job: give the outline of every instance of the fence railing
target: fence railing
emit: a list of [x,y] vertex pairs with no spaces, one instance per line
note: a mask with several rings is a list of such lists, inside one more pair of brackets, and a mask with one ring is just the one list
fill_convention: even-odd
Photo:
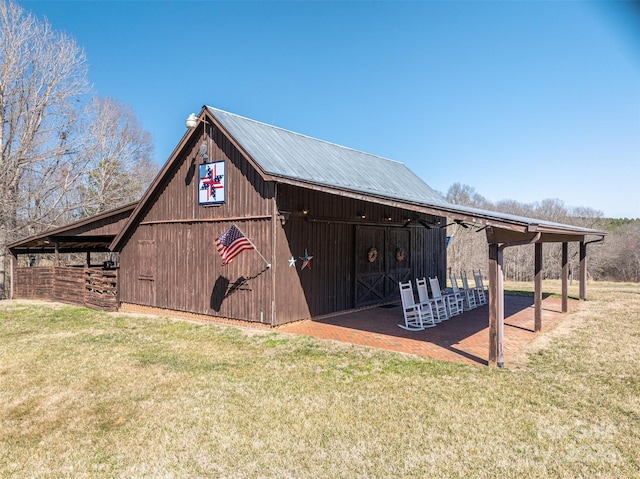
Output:
[[117,311],[119,303],[118,290],[118,269],[89,268],[85,267],[52,266],[45,267],[15,268],[14,273],[14,283],[13,298],[38,299],[76,304],[96,309],[108,311]]

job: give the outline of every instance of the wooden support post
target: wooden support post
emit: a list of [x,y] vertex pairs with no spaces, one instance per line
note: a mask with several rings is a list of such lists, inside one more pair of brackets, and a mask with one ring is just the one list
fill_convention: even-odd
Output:
[[498,304],[497,300],[498,294],[498,244],[489,244],[489,262],[488,266],[489,286],[489,349],[488,366],[497,366],[497,332]]
[[562,266],[561,279],[562,301],[562,312],[568,312],[568,279],[569,273],[568,250],[568,243],[563,241],[562,246]]
[[587,272],[586,255],[587,257],[586,248],[586,244],[584,240],[580,242],[580,276],[579,293],[579,297],[581,301],[586,301],[586,292]]
[[[487,239],[489,243],[489,278],[490,282],[489,299],[489,366],[493,366],[504,367],[504,351],[503,347],[504,339],[504,282],[503,259],[503,250],[508,247],[513,246],[536,243],[541,239],[541,232],[539,232],[529,239],[507,242],[501,244],[496,241],[496,237],[492,228],[488,226],[487,231]],[[540,259],[541,257],[541,246],[540,248]]]
[[90,251],[87,251],[86,256],[85,266],[87,267],[91,267],[91,255]]
[[59,245],[57,241],[55,241],[54,246],[54,266],[56,267],[60,266],[60,260]]
[[503,251],[504,251],[503,247],[498,247],[497,275],[498,283],[497,287],[498,291],[498,319],[497,350],[497,366],[501,368],[504,366],[504,319],[505,315],[504,300],[504,288]]
[[488,269],[489,277],[489,351],[488,366],[498,366],[500,345],[499,336],[500,296],[503,296],[503,292],[500,286],[500,282],[499,277],[501,273],[501,269],[500,260],[501,252],[498,244],[494,243],[489,244],[489,265]]
[[9,299],[13,299],[14,295],[14,287],[15,267],[15,263],[16,259],[13,253],[9,252],[10,262],[10,284]]
[[535,243],[535,248],[534,269],[535,273],[534,278],[534,331],[537,332],[541,331],[542,327],[542,269],[543,265],[542,254],[542,243]]

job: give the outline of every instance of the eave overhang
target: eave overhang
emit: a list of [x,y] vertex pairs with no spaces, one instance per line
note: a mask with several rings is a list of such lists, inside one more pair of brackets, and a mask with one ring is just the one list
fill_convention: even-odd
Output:
[[[136,202],[111,210],[35,235],[19,240],[8,245],[9,251],[14,255],[22,254],[51,253],[56,252],[56,245],[58,253],[89,252],[110,252],[109,246],[116,234],[105,234],[97,235],[90,232],[91,228],[110,218],[124,218],[129,216],[137,204]],[[76,233],[84,230],[85,232]]]
[[395,208],[400,208],[408,210],[475,224],[481,227],[491,228],[493,232],[492,242],[503,243],[536,237],[537,232],[542,233],[538,242],[562,242],[583,241],[586,236],[593,236],[597,238],[604,238],[607,233],[602,231],[553,223],[546,223],[541,220],[524,221],[508,218],[512,215],[502,215],[498,212],[480,210],[452,204],[444,205],[431,205],[426,203],[410,202],[365,192],[349,190],[327,185],[280,176],[272,176],[273,181],[303,188],[358,200],[371,202]]
[[481,227],[493,228],[497,239],[516,237],[519,241],[541,231],[540,242],[583,241],[586,236],[594,236],[601,239],[605,236],[606,232],[506,214],[457,205],[443,201],[436,204],[428,202],[412,201],[360,190],[351,189],[268,172],[259,163],[215,116],[205,104],[198,116],[200,122],[194,130],[187,131],[130,216],[124,227],[109,246],[111,251],[118,251],[123,247],[125,239],[139,218],[158,185],[171,168],[182,150],[195,134],[203,134],[205,124],[211,125],[218,129],[228,138],[231,143],[252,166],[264,181],[291,185],[344,197],[381,204],[389,206],[475,224]]

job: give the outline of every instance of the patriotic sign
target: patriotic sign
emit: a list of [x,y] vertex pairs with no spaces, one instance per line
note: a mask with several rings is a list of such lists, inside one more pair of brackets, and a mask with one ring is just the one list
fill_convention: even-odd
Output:
[[225,201],[225,161],[218,161],[216,162],[199,164],[199,189],[198,193],[200,205],[223,204]]
[[217,237],[215,239],[216,248],[223,260],[223,265],[232,261],[237,255],[246,250],[254,249],[253,245],[234,224],[230,228]]

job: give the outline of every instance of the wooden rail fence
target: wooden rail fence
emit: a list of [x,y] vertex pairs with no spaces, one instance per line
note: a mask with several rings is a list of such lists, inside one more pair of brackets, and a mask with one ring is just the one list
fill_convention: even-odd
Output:
[[38,299],[75,304],[106,311],[117,311],[119,305],[118,288],[118,270],[97,268],[58,266],[60,267],[43,267],[17,268],[14,272],[14,292],[13,297],[17,299]]

